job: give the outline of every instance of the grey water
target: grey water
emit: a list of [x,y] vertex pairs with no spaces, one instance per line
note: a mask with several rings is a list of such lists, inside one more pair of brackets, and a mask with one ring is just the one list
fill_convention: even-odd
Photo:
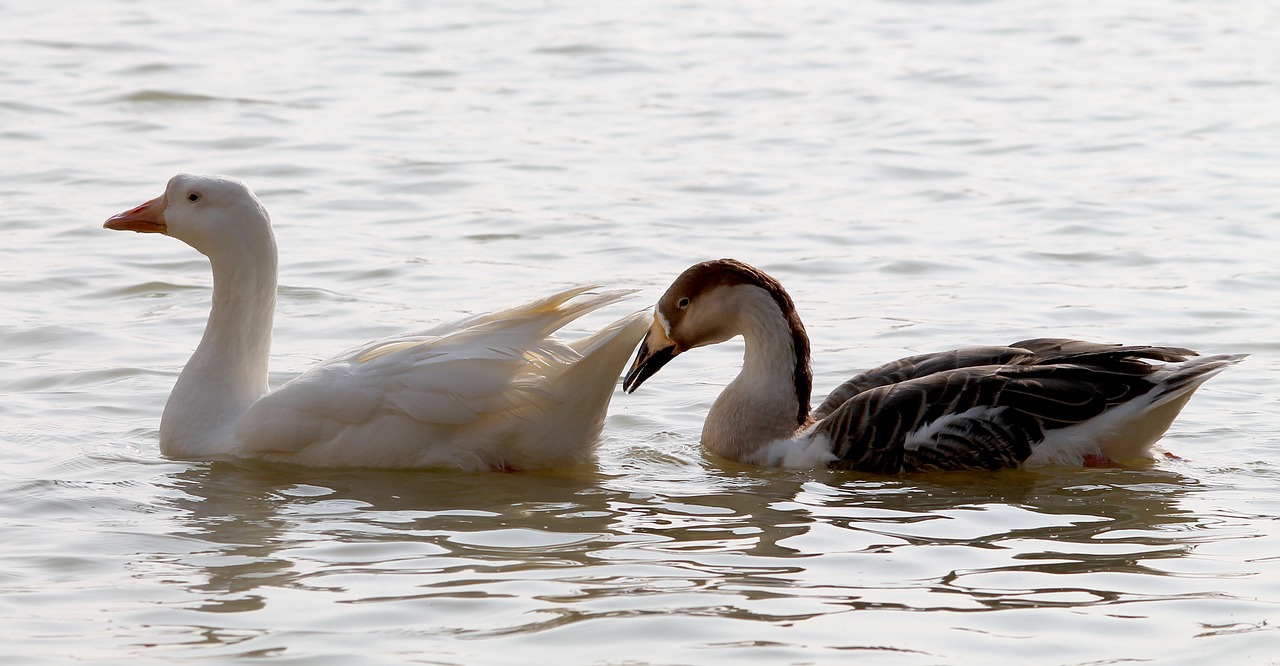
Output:
[[[1038,664],[1275,663],[1280,652],[1280,297],[1280,50],[1280,4],[1234,1],[1024,3],[1006,0],[743,3],[405,2],[155,3],[0,3],[0,636],[12,663],[665,664],[988,664],[993,657]],[[160,193],[167,178],[177,172],[232,174],[251,183],[272,213],[280,247],[281,285],[272,361],[273,384],[354,343],[528,300],[572,284],[642,288],[636,299],[575,324],[579,333],[650,304],[683,268],[727,255],[764,267],[788,287],[813,338],[816,399],[858,370],[905,354],[1049,335],[1252,355],[1201,389],[1163,440],[1173,457],[1139,469],[1058,469],[893,477],[754,469],[711,458],[698,447],[701,419],[742,358],[736,342],[684,355],[633,395],[615,395],[595,464],[553,473],[475,474],[286,469],[165,460],[156,430],[167,393],[205,325],[211,286],[206,260],[174,239],[105,232],[101,221]]]

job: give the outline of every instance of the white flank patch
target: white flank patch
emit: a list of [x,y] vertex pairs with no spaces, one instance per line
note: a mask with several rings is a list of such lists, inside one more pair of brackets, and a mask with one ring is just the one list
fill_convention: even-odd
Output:
[[778,467],[792,469],[805,469],[824,468],[837,457],[832,453],[831,440],[825,434],[812,437],[802,436],[798,438],[775,440],[744,457],[742,462],[765,467]]
[[1029,467],[1051,465],[1079,466],[1083,464],[1085,456],[1101,453],[1120,461],[1136,458],[1144,455],[1151,456],[1147,451],[1150,442],[1122,442],[1130,445],[1123,451],[1117,450],[1107,451],[1107,444],[1130,423],[1140,418],[1151,405],[1148,393],[1081,423],[1063,428],[1047,431],[1045,439],[1038,445],[1034,446],[1031,455],[1023,464]]
[[924,447],[935,448],[937,435],[947,429],[955,422],[962,419],[994,420],[1005,407],[976,406],[964,412],[956,414],[947,414],[913,431],[904,440],[904,450],[914,451]]

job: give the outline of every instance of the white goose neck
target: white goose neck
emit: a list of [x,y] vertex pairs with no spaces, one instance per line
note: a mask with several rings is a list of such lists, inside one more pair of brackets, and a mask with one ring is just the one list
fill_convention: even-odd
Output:
[[167,455],[185,458],[214,458],[228,453],[234,446],[233,431],[236,423],[248,407],[268,390],[268,365],[277,287],[277,258],[275,242],[268,225],[263,233],[242,237],[228,237],[227,243],[208,251],[213,273],[212,309],[200,343],[180,375],[167,403],[161,420],[160,437],[161,451]]

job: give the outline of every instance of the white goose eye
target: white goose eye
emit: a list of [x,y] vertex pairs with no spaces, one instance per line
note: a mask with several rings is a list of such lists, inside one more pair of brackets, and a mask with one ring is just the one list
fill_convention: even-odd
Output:
[[680,310],[686,308],[690,303],[690,299],[687,297],[683,297],[677,302],[677,306]]
[[192,192],[187,195],[187,200],[194,203],[200,201],[201,195],[196,192]]

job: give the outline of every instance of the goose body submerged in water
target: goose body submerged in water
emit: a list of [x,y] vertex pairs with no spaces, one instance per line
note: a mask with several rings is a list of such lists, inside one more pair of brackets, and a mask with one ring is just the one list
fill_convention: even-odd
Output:
[[740,261],[724,259],[697,264],[682,273],[659,300],[652,322],[623,384],[629,393],[681,352],[743,336],[745,347],[743,369],[714,402],[701,433],[704,447],[717,456],[755,465],[800,468],[827,467],[885,473],[933,470],[992,469],[1050,464],[1101,465],[1151,459],[1152,449],[1198,386],[1245,355],[1198,356],[1193,350],[1173,347],[1114,345],[1063,339],[1032,339],[1005,346],[977,347],[907,357],[864,372],[841,385],[816,409],[810,410],[809,340],[790,297],[776,279]]
[[180,175],[171,178],[162,196],[108,219],[104,228],[171,235],[209,257],[213,274],[213,305],[202,339],[180,374],[164,410],[160,426],[160,448],[166,456],[188,459],[248,458],[326,467],[432,468],[517,470],[568,467],[587,460],[594,449],[617,379],[647,324],[646,312],[637,312],[577,341],[561,342],[553,333],[578,317],[623,298],[632,291],[593,292],[594,286],[570,289],[526,305],[475,316],[427,330],[388,337],[349,350],[318,365],[272,392],[268,386],[268,362],[277,288],[277,251],[267,211],[246,184],[229,177]]

